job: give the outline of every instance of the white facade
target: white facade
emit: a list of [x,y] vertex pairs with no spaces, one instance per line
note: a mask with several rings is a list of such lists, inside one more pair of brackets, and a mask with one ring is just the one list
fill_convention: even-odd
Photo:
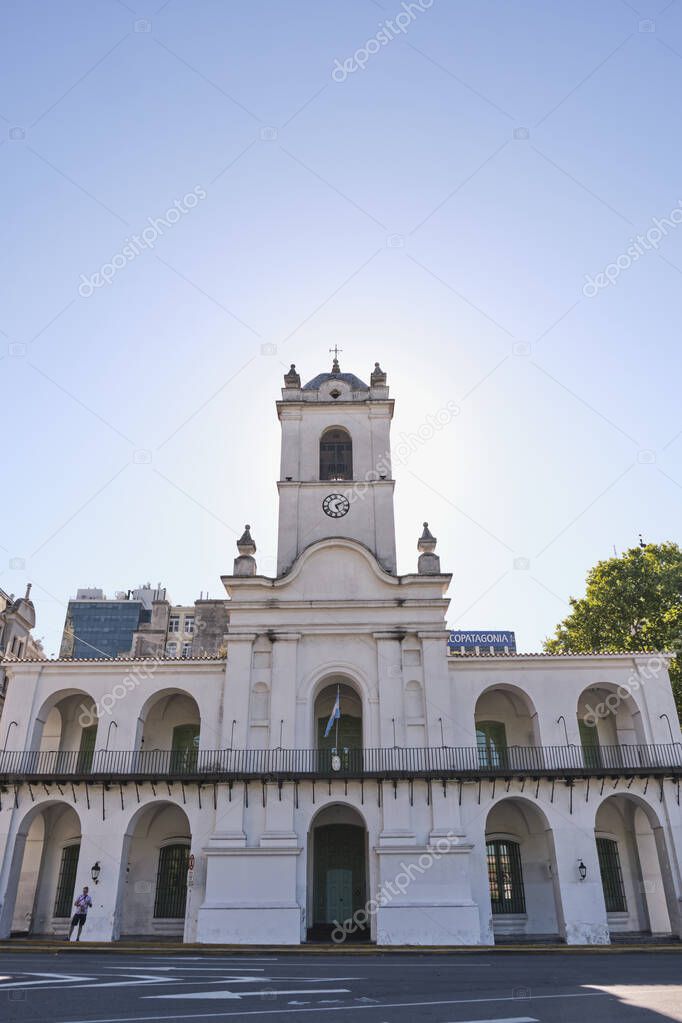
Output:
[[[90,884],[94,902],[83,938],[113,940],[126,935],[184,935],[185,941],[296,944],[310,938],[346,940],[364,936],[382,944],[489,944],[512,936],[549,935],[572,944],[607,943],[617,931],[680,935],[682,816],[679,801],[682,745],[664,657],[649,654],[448,656],[445,621],[450,575],[441,574],[434,539],[425,528],[415,573],[396,575],[389,432],[392,409],[384,373],[376,366],[369,387],[337,367],[303,387],[292,366],[277,410],[283,428],[278,577],[259,576],[249,528],[239,542],[234,574],[223,579],[230,600],[227,657],[188,660],[26,661],[6,665],[10,681],[0,729],[2,791],[0,817],[0,937],[13,932],[62,933],[70,846],[80,845],[73,885]],[[339,693],[341,718],[326,740],[321,736]],[[198,750],[177,744],[198,727]],[[82,743],[83,730],[96,728],[93,751]],[[91,866],[100,864],[99,884],[90,882]],[[584,722],[597,722],[587,743]]]

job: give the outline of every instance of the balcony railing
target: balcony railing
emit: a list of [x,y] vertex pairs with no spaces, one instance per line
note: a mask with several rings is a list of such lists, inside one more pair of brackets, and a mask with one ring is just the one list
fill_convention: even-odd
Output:
[[55,751],[9,751],[0,753],[0,783],[77,781],[172,780],[207,782],[261,779],[273,781],[323,778],[374,779],[454,778],[461,779],[524,777],[579,777],[629,775],[682,777],[682,744],[626,745],[592,747],[568,746],[530,747],[511,746],[494,752],[474,747],[384,748],[330,750],[308,749],[197,750],[183,751],[152,750],[136,751]]

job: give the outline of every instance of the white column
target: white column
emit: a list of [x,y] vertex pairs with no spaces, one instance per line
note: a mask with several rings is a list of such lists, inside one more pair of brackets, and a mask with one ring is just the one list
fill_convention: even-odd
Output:
[[[567,944],[610,944],[610,938],[594,832],[593,828],[582,828],[576,823],[570,821],[551,828],[557,872],[556,881],[561,904],[557,908],[561,933]],[[585,864],[586,876],[584,881],[579,878],[579,862]]]
[[276,633],[272,638],[272,665],[270,711],[271,716],[270,739],[270,748],[292,749],[295,743],[295,728],[298,642],[301,637],[301,633]]
[[421,632],[417,634],[422,643],[426,729],[426,742],[428,747],[439,747],[443,744],[448,745],[461,745],[456,740],[456,723],[452,721],[451,710],[452,705],[447,657],[447,642],[448,634],[444,629],[436,632]]

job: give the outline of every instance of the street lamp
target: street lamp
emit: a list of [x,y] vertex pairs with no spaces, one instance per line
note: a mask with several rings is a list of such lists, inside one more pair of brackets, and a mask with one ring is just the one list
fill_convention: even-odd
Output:
[[587,874],[587,868],[581,858],[578,862],[578,868],[577,866],[579,878],[581,882],[585,881]]
[[91,877],[95,885],[98,884],[101,871],[101,867],[99,861],[96,861],[91,868]]

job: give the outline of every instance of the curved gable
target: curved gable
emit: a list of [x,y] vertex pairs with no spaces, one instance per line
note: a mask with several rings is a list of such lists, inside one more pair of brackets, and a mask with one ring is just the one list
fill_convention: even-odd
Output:
[[395,594],[394,588],[399,585],[398,579],[383,570],[372,553],[359,542],[341,538],[330,538],[315,543],[306,548],[296,561],[287,575],[275,581],[274,590],[286,590],[286,598],[297,597],[303,599],[330,600],[354,598],[393,598]]

